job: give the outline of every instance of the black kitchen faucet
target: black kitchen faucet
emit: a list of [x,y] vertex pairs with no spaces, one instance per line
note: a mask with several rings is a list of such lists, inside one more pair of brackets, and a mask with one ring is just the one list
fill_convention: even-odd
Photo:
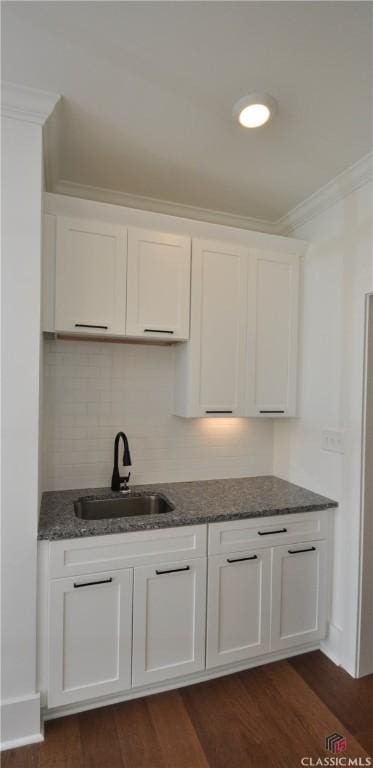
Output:
[[124,448],[123,459],[123,466],[132,466],[131,458],[127,436],[124,432],[118,432],[115,438],[114,447],[114,464],[112,477],[111,488],[114,491],[128,491],[127,484],[131,475],[130,471],[127,476],[121,477],[119,472],[118,459],[119,442],[122,437]]

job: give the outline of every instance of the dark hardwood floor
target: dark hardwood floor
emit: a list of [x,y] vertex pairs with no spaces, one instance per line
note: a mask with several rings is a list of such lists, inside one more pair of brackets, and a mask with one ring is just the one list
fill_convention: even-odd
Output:
[[325,750],[325,737],[335,731],[347,737],[347,750],[343,756],[364,758],[373,754],[373,675],[355,681],[318,651],[189,687],[63,718],[46,723],[44,743],[2,753],[2,768],[299,768],[303,755],[316,759],[330,755]]

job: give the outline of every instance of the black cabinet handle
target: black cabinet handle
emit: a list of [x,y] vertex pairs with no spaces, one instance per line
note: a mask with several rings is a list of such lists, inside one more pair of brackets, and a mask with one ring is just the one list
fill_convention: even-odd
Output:
[[307,552],[316,551],[316,547],[312,546],[313,547],[303,549],[295,550],[288,550],[289,555],[290,554],[294,554]]
[[189,565],[184,567],[174,569],[164,570],[156,570],[156,575],[159,575],[173,573],[187,571],[191,570]]
[[108,326],[106,325],[87,324],[81,323],[75,323],[75,327],[78,328],[90,328],[97,329],[108,330]]
[[262,414],[284,414],[285,412],[285,410],[260,410],[259,412]]
[[208,414],[232,414],[233,412],[233,410],[206,410],[205,413]]
[[96,585],[110,583],[114,580],[111,576],[110,578],[102,580],[80,583],[74,583],[74,588],[78,588]]
[[172,330],[155,329],[145,328],[144,331],[145,332],[157,333],[172,334],[175,332]]
[[227,562],[229,563],[233,563],[247,561],[258,559],[257,555],[253,555],[253,556],[244,557],[240,558],[227,558]]
[[287,528],[283,528],[281,529],[268,531],[262,532],[263,531],[258,531],[258,535],[263,536],[263,535],[267,535],[278,534],[287,532]]

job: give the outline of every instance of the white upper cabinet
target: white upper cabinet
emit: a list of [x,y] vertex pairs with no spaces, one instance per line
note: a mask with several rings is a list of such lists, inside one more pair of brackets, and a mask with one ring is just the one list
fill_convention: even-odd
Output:
[[191,340],[188,344],[177,350],[175,411],[176,415],[192,417],[205,416],[244,415],[245,352],[247,317],[247,277],[248,251],[244,247],[217,242],[194,240],[192,262]]
[[130,336],[171,340],[185,340],[189,338],[191,240],[187,237],[142,229],[128,229],[128,266],[126,335]]
[[299,256],[267,251],[252,251],[250,257],[248,305],[247,399],[246,416],[294,416],[296,412],[297,342],[298,328]]
[[56,285],[55,308],[55,330],[61,332],[123,336],[125,332],[126,280],[126,228],[107,223],[59,216],[57,220],[56,241]]
[[262,234],[263,247],[257,248],[214,240],[191,239],[187,236],[64,215],[45,215],[43,237],[43,330],[64,334],[93,335],[154,341],[187,342],[176,347],[175,395],[174,414],[185,417],[233,416],[260,417],[287,417],[296,415],[299,253],[270,250],[268,238]]

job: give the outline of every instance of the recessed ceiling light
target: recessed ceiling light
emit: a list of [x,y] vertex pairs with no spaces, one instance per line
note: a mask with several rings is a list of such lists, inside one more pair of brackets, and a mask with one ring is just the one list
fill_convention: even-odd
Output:
[[259,127],[268,122],[271,117],[275,114],[277,108],[277,104],[274,98],[267,94],[254,93],[240,99],[233,107],[233,117],[238,120],[241,126],[248,128],[254,128]]

